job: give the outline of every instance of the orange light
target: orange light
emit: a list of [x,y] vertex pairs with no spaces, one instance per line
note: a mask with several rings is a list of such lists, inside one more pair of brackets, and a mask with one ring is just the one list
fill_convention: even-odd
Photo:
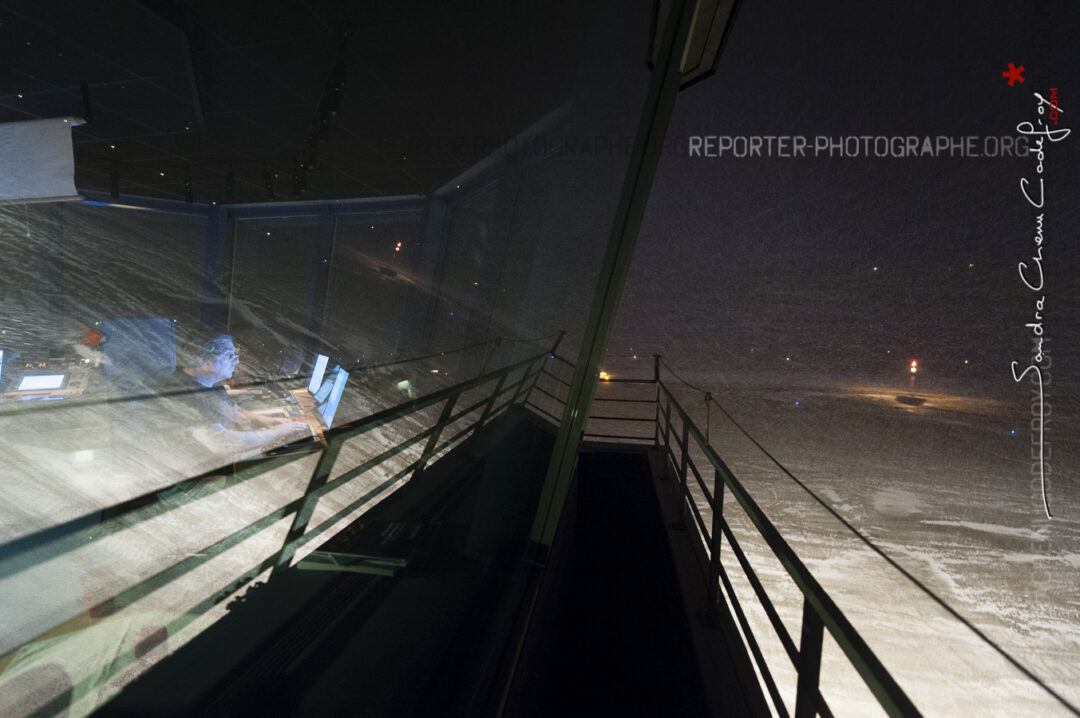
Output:
[[610,379],[610,375],[605,371],[600,371],[599,374],[599,379],[602,381],[606,381]]

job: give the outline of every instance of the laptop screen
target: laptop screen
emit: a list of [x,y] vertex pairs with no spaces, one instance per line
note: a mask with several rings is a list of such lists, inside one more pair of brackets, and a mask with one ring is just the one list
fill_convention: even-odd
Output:
[[321,405],[326,402],[333,388],[336,373],[340,370],[340,367],[335,367],[331,374],[324,379],[317,392],[314,393],[314,399],[316,403]]
[[27,375],[22,378],[17,388],[17,391],[32,391],[51,390],[58,389],[62,387],[66,378],[66,374],[56,374],[54,375]]
[[339,403],[343,393],[349,374],[340,368],[337,368],[332,378],[333,382],[332,388],[325,403],[319,407],[319,411],[323,418],[326,428],[330,428]]
[[315,395],[319,390],[322,383],[324,374],[328,360],[328,356],[320,354],[316,356],[311,377],[307,389],[310,394]]

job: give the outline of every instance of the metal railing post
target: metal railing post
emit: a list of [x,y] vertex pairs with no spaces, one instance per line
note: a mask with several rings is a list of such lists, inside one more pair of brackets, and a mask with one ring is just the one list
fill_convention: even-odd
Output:
[[311,494],[325,485],[328,481],[334,464],[343,445],[342,440],[331,437],[327,448],[322,450],[303,497],[303,503],[297,510],[290,528],[274,561],[273,573],[278,573],[288,568],[296,549],[296,542],[304,535],[319,498],[312,499]]
[[[487,419],[493,409],[495,401],[499,395],[508,375],[508,372],[503,372],[495,386],[490,399],[485,406],[484,410],[476,424],[476,429],[479,430]],[[511,403],[514,402],[512,398]],[[516,391],[515,396],[516,399]]]
[[670,451],[671,411],[671,398],[668,394],[665,409],[664,450],[665,448],[664,461],[665,470],[660,480],[668,481],[668,473],[667,469],[668,463],[668,455],[672,452]]
[[817,701],[823,638],[823,622],[812,606],[808,598],[804,597],[801,635],[800,644],[796,702],[794,718],[814,718],[818,711]]
[[[518,383],[512,396],[510,402],[512,404],[516,403],[521,391],[525,384],[525,379],[532,367],[532,362],[526,368],[522,378]],[[533,380],[533,386],[535,383],[544,364],[544,360],[541,360],[541,370],[538,370]],[[532,386],[530,386],[529,392],[526,392],[525,398],[522,402],[523,405],[527,403],[529,395],[531,392]]]
[[711,528],[710,567],[707,590],[707,603],[704,615],[704,623],[708,626],[716,625],[716,620],[719,609],[720,598],[719,591],[719,579],[722,568],[720,554],[722,535],[724,484],[720,476],[720,472],[714,468],[713,499]]
[[654,354],[654,372],[653,379],[655,387],[655,407],[654,422],[655,426],[654,441],[654,446],[658,447],[660,444],[660,386],[659,378],[660,372],[660,354]]
[[[545,355],[541,361],[540,368],[537,372],[522,402],[523,405],[528,403],[533,389],[537,384],[540,376],[548,359],[553,358],[556,354],[559,346],[563,340],[566,334],[566,330],[560,330],[556,339],[549,352]],[[512,402],[516,400],[517,392],[515,392],[515,396]]]
[[673,523],[672,528],[683,530],[687,529],[685,518],[686,510],[687,512],[686,502],[689,497],[687,487],[688,454],[689,444],[689,421],[687,416],[682,414],[683,425],[681,451],[682,451],[679,472],[679,506],[676,521]]
[[710,409],[711,393],[706,391],[705,396],[706,422],[705,433],[706,444],[711,444],[710,427]]
[[447,423],[456,402],[460,395],[460,392],[447,398],[446,402],[432,433],[423,451],[411,478],[414,478],[421,473],[430,459],[434,452],[441,434]]

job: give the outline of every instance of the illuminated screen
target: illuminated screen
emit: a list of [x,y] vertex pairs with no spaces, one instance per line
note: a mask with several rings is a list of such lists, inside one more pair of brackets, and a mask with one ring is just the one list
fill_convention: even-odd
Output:
[[333,379],[333,388],[325,404],[319,407],[319,410],[322,415],[327,428],[330,428],[339,403],[343,393],[349,374],[338,367],[335,371]]
[[54,375],[32,375],[24,376],[17,387],[17,391],[33,391],[58,389],[63,385],[66,375],[64,374],[58,374]]
[[318,391],[320,387],[328,360],[328,355],[318,354],[316,358],[311,378],[307,387],[309,393],[315,395]]
[[336,367],[331,374],[332,375],[324,379],[321,386],[314,394],[314,398],[317,404],[323,404],[327,399],[333,387],[334,378],[340,367]]

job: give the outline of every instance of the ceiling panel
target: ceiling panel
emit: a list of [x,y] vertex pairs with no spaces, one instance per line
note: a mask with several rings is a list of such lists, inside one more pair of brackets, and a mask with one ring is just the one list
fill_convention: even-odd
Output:
[[0,121],[83,113],[81,83],[88,83],[94,121],[75,131],[77,176],[87,189],[108,190],[112,165],[120,168],[122,192],[141,191],[164,197],[182,196],[184,168],[189,167],[197,197],[224,193],[224,174],[232,167],[235,201],[264,200],[263,166],[276,170],[275,196],[293,199],[292,171],[309,153],[309,139],[319,126],[320,106],[342,38],[346,72],[339,113],[327,119],[326,139],[315,147],[318,161],[308,174],[308,199],[431,192],[560,104],[575,82],[574,38],[579,31],[571,2],[536,3],[523,0],[406,1],[270,0],[0,0]]

